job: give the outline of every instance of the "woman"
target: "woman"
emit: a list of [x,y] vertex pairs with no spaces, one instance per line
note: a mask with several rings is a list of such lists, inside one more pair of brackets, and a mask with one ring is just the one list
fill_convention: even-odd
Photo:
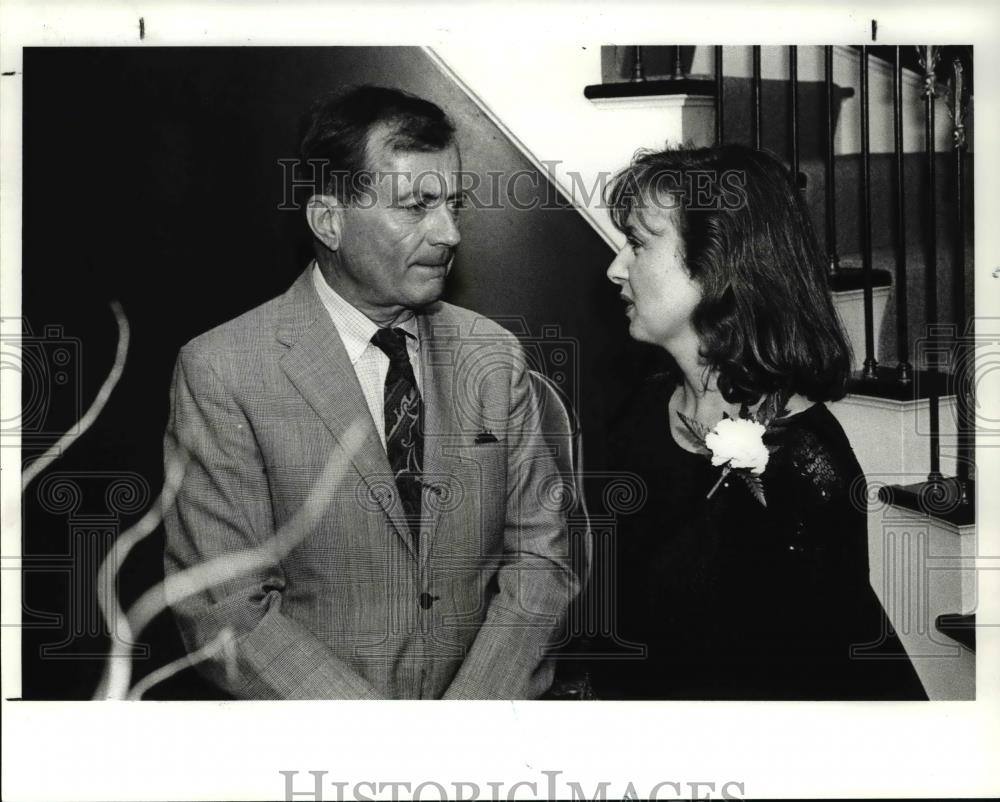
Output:
[[632,338],[662,347],[670,357],[668,370],[642,385],[613,436],[614,467],[639,474],[647,485],[647,502],[637,514],[623,518],[618,533],[616,611],[619,637],[646,646],[644,659],[601,662],[592,673],[599,698],[774,699],[900,699],[927,698],[869,583],[864,477],[843,430],[823,403],[844,396],[850,356],[827,290],[823,261],[801,201],[784,168],[767,154],[731,145],[711,149],[644,153],[618,175],[608,190],[612,217],[628,242],[608,269],[608,277],[619,287]]

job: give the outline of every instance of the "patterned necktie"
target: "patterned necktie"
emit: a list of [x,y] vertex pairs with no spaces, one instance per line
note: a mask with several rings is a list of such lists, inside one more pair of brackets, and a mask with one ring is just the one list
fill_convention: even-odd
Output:
[[384,387],[384,415],[387,456],[392,469],[415,547],[418,546],[421,508],[423,444],[422,433],[423,407],[412,366],[408,357],[405,332],[401,329],[380,328],[370,340],[389,357],[390,363]]

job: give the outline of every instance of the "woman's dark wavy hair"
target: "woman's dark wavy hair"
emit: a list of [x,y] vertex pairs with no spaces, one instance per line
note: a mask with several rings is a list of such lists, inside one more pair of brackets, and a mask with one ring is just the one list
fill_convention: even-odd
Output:
[[718,371],[718,387],[729,403],[755,403],[760,397],[780,390],[802,394],[814,401],[836,400],[844,396],[849,373],[850,351],[830,297],[824,263],[806,209],[785,168],[771,155],[741,146],[732,145],[709,148],[641,152],[613,180],[605,194],[615,226],[625,233],[637,225],[647,228],[645,214],[654,203],[681,211],[675,218],[683,241],[686,267],[704,295],[693,314],[693,324],[700,339],[702,357]]

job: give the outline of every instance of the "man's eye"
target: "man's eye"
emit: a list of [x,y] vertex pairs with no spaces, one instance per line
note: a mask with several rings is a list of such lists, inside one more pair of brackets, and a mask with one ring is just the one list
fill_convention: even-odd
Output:
[[643,247],[643,243],[637,239],[633,238],[628,238],[627,242],[630,248],[635,252],[636,252]]

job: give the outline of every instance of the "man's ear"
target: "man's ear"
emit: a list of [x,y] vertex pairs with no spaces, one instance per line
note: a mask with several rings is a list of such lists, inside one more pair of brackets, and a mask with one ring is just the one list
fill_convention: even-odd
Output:
[[340,248],[342,225],[343,207],[334,195],[317,194],[310,197],[306,210],[306,219],[311,230],[316,238],[332,251],[336,251]]

